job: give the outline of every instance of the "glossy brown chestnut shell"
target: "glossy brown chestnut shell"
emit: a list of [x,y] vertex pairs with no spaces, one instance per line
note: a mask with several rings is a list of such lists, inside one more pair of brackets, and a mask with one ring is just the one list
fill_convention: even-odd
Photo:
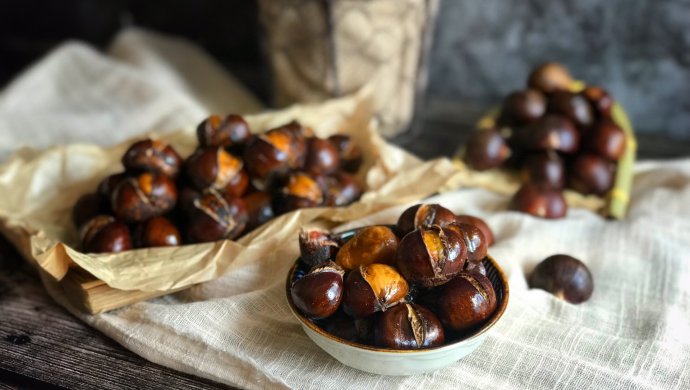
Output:
[[110,213],[110,206],[107,198],[99,193],[83,194],[76,202],[72,210],[72,218],[74,225],[78,228],[97,215],[106,214]]
[[361,150],[353,140],[349,136],[340,134],[329,136],[328,141],[335,145],[339,153],[339,158],[342,170],[351,173],[356,173],[362,165],[363,159],[363,155]]
[[273,198],[273,202],[274,210],[279,214],[285,213],[302,208],[315,207],[323,205],[325,199],[324,190],[320,183],[312,176],[304,172],[295,171],[290,174],[283,185],[279,186]]
[[309,266],[313,267],[329,261],[334,261],[340,248],[340,244],[329,231],[313,228],[311,229],[301,229],[299,235],[300,256],[302,261]]
[[467,331],[478,326],[488,319],[495,310],[497,305],[497,299],[492,285],[488,278],[478,273],[471,273],[463,272],[441,287],[437,299],[438,308],[436,312],[443,325],[448,329],[456,331]]
[[123,180],[127,178],[127,173],[118,173],[109,176],[102,180],[99,184],[97,188],[97,192],[102,195],[109,199],[111,198],[112,194],[117,187]]
[[456,217],[450,210],[438,204],[417,204],[406,209],[400,216],[397,222],[398,233],[403,237],[414,230],[420,227],[430,227],[434,225],[444,227],[454,222]]
[[99,215],[86,222],[82,227],[80,233],[82,251],[86,253],[103,253],[120,252],[132,249],[132,242],[130,232],[126,225],[118,221],[113,217],[109,215]]
[[612,120],[605,119],[600,121],[595,125],[590,133],[586,144],[589,151],[611,161],[618,161],[623,155],[625,151],[627,141],[626,136],[623,130],[615,124]]
[[590,104],[595,114],[600,118],[606,118],[610,117],[612,107],[614,103],[614,99],[610,96],[608,92],[602,88],[597,86],[587,86],[581,93]]
[[465,244],[465,248],[467,249],[467,261],[472,262],[481,262],[486,257],[488,248],[487,241],[482,231],[475,224],[461,223],[452,223],[445,228],[455,231],[463,240]]
[[239,198],[226,198],[214,191],[209,191],[193,202],[193,206],[188,213],[187,233],[188,237],[191,242],[209,242],[224,239],[233,239],[239,236],[243,232],[248,220],[248,215],[243,201]]
[[243,164],[242,160],[225,151],[222,147],[207,147],[209,148],[198,149],[193,155],[189,157],[186,163],[186,169],[187,177],[195,188],[201,191],[211,188],[220,191],[229,193],[236,197],[241,197],[248,187],[249,181],[249,177],[243,168]]
[[562,254],[550,256],[537,265],[528,280],[530,288],[544,289],[559,298],[575,304],[581,303],[587,301],[590,297],[593,291],[593,280],[590,272],[586,265],[579,260],[571,256]]
[[304,166],[304,170],[309,173],[314,175],[323,174],[327,175],[336,172],[340,166],[340,157],[339,152],[335,145],[328,141],[320,138],[312,137],[307,140],[307,151]]
[[577,157],[572,164],[569,177],[569,186],[579,193],[586,194],[604,195],[612,188],[614,181],[614,177],[615,165],[601,157],[591,154],[584,154]]
[[358,230],[354,236],[343,245],[336,255],[336,262],[346,270],[352,270],[364,265],[375,263],[379,263],[394,264],[399,242],[398,238],[392,230],[385,226],[370,226]]
[[481,171],[499,167],[511,156],[511,151],[507,143],[497,129],[486,129],[473,132],[469,139],[465,150],[464,161],[473,169]]
[[512,125],[523,125],[531,123],[538,119],[545,113],[547,104],[545,96],[540,91],[531,89],[513,92],[506,96],[503,102],[501,115],[509,120]]
[[526,157],[521,170],[523,181],[532,183],[556,189],[562,189],[565,185],[565,180],[566,174],[563,159],[553,150],[533,153]]
[[154,172],[172,177],[176,177],[180,170],[182,163],[182,159],[176,151],[169,145],[161,141],[157,140],[146,139],[136,142],[129,147],[122,158],[122,163],[127,171],[135,173],[146,171]]
[[135,246],[139,248],[153,247],[176,246],[181,245],[182,241],[180,233],[176,226],[168,219],[162,216],[158,216],[150,219],[136,226],[134,230],[134,238]]
[[269,193],[262,191],[257,191],[246,195],[242,199],[246,206],[249,219],[246,229],[249,231],[263,224],[275,216],[272,204],[272,198]]
[[265,133],[252,137],[247,144],[244,153],[244,159],[248,170],[258,189],[266,189],[275,175],[279,177],[292,169],[299,169],[303,167],[306,154],[306,140],[301,126],[295,122],[270,130]]
[[547,114],[529,126],[526,130],[524,145],[528,150],[534,150],[538,151],[553,150],[568,154],[577,152],[580,145],[580,135],[573,123],[565,117],[557,114]]
[[396,266],[408,282],[428,288],[441,285],[447,282],[463,270],[467,255],[467,250],[463,238],[455,231],[437,226],[426,228],[422,227],[406,235],[400,242],[396,256]]
[[130,177],[122,181],[113,192],[111,199],[111,204],[112,210],[117,218],[126,222],[140,222],[165,213],[172,210],[175,206],[177,199],[177,190],[174,182],[166,175],[149,172],[145,172],[135,177]]
[[456,215],[456,223],[464,223],[471,224],[475,226],[481,230],[488,246],[491,246],[494,242],[494,236],[492,231],[488,224],[482,219],[478,217],[470,215],[462,214],[464,215]]
[[555,219],[564,217],[567,212],[567,205],[565,199],[561,190],[546,187],[531,183],[524,183],[512,198],[511,209],[530,214],[534,216],[549,219]]
[[197,128],[197,138],[201,147],[216,146],[226,148],[230,148],[245,144],[251,137],[249,126],[242,116],[231,114],[223,118],[218,115],[212,115],[200,123]]
[[397,305],[382,313],[377,320],[374,332],[375,344],[381,347],[393,349],[415,349],[430,348],[442,345],[445,340],[444,330],[440,321],[429,309],[417,304],[410,304],[406,303]]
[[363,192],[363,188],[353,176],[343,171],[339,171],[329,176],[321,176],[316,179],[321,182],[321,186],[325,189],[325,206],[337,207],[349,205],[359,199]]
[[568,90],[573,82],[573,80],[570,74],[566,68],[560,64],[553,62],[546,62],[534,68],[528,77],[528,86],[532,88],[548,94],[560,90]]
[[304,276],[300,279],[294,282],[291,288],[291,297],[296,307],[306,316],[312,319],[321,319],[329,317],[337,311],[342,301],[344,289],[344,280],[343,282],[344,271],[339,266],[331,262],[314,267]]
[[344,309],[347,314],[357,317],[367,317],[377,312],[384,311],[402,302],[407,294],[409,289],[407,282],[397,271],[394,267],[384,264],[375,264],[363,265],[349,272],[345,281],[345,294],[343,302]]
[[486,268],[483,262],[479,262],[467,261],[464,268],[465,272],[472,273],[478,273],[485,276],[487,275]]
[[557,91],[550,95],[547,111],[551,113],[563,115],[580,128],[586,128],[593,123],[594,117],[590,103],[582,95],[567,91]]

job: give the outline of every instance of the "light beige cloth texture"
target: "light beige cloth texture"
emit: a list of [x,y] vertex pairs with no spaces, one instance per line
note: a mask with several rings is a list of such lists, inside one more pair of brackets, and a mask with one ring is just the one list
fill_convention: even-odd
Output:
[[[483,345],[471,355],[445,369],[415,377],[383,377],[355,371],[331,358],[306,337],[289,311],[284,295],[284,278],[297,254],[296,238],[276,248],[274,255],[238,265],[231,274],[179,293],[96,316],[83,315],[70,306],[54,283],[44,280],[50,294],[81,319],[144,358],[169,367],[239,387],[321,389],[329,388],[528,389],[690,389],[690,159],[670,162],[637,164],[630,213],[624,221],[608,221],[584,209],[572,209],[566,220],[546,221],[506,210],[509,198],[478,189],[456,191],[428,200],[441,203],[455,212],[476,214],[486,219],[496,234],[496,244],[489,250],[509,274],[512,299],[502,320],[494,327]],[[106,55],[79,43],[66,43],[30,69],[0,95],[0,159],[23,144],[38,147],[71,142],[86,142],[110,145],[149,130],[167,131],[196,123],[209,112],[254,111],[261,107],[243,88],[200,51],[189,44],[134,30],[121,34]],[[595,292],[588,303],[569,305],[540,290],[527,290],[525,275],[542,259],[554,253],[568,253],[587,262],[594,276]],[[397,207],[342,227],[394,222],[404,207]]]

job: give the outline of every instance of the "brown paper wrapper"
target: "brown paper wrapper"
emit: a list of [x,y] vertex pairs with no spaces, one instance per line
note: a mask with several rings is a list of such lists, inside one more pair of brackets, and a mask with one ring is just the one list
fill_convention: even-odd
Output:
[[[80,195],[94,191],[99,181],[108,175],[122,170],[120,157],[132,141],[109,148],[86,145],[59,146],[43,151],[22,149],[0,167],[0,229],[34,265],[60,281],[71,267],[78,266],[116,289],[154,292],[175,290],[216,278],[232,270],[235,265],[251,262],[286,245],[296,245],[297,231],[305,224],[318,222],[327,226],[359,218],[375,211],[428,196],[447,184],[456,171],[451,162],[444,159],[425,162],[383,140],[372,125],[372,112],[368,92],[364,91],[355,96],[331,101],[322,104],[295,106],[283,110],[245,117],[254,132],[260,132],[296,119],[313,129],[318,136],[324,137],[336,133],[350,134],[365,151],[365,162],[358,176],[366,185],[366,191],[361,200],[347,207],[339,208],[320,208],[299,210],[276,218],[236,241],[224,241],[167,248],[140,249],[114,254],[84,254],[75,249],[78,240],[76,230],[71,221],[71,209]],[[193,127],[176,133],[161,135],[146,135],[169,142],[183,157],[191,154],[197,144]]]

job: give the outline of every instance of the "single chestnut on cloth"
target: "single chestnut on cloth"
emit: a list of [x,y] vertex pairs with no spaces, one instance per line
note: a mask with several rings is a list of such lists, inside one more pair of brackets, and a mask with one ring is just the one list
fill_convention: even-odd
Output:
[[127,222],[141,222],[162,214],[166,213],[174,208],[177,200],[177,190],[175,184],[169,176],[151,172],[145,172],[136,176],[127,178],[122,180],[114,191],[111,198],[111,204],[112,210],[116,217],[121,220]]
[[122,157],[122,164],[128,172],[139,172],[148,171],[166,175],[173,178],[177,176],[180,170],[182,163],[182,159],[176,151],[169,145],[161,141],[157,140],[146,139],[132,144]]
[[530,287],[544,290],[570,303],[577,304],[587,301],[591,297],[593,290],[593,278],[587,266],[579,260],[571,256],[563,254],[559,254],[550,256],[538,264],[527,280]]

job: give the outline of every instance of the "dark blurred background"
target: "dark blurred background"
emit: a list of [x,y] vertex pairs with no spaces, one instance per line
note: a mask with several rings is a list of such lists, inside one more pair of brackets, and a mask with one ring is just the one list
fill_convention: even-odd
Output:
[[[638,132],[651,140],[676,140],[684,142],[671,146],[681,152],[690,140],[690,0],[527,0],[516,2],[497,0],[446,0],[441,2],[430,59],[429,84],[415,122],[418,130],[424,131],[424,123],[439,126],[470,126],[472,121],[509,91],[523,87],[530,68],[546,59],[563,62],[577,78],[605,86],[626,107]],[[270,105],[270,88],[266,60],[262,53],[262,35],[257,16],[259,8],[254,0],[102,0],[20,1],[0,0],[0,86],[4,85],[25,67],[65,40],[74,39],[87,41],[103,49],[121,28],[134,25],[173,35],[185,37],[201,46],[226,67],[265,103]]]

